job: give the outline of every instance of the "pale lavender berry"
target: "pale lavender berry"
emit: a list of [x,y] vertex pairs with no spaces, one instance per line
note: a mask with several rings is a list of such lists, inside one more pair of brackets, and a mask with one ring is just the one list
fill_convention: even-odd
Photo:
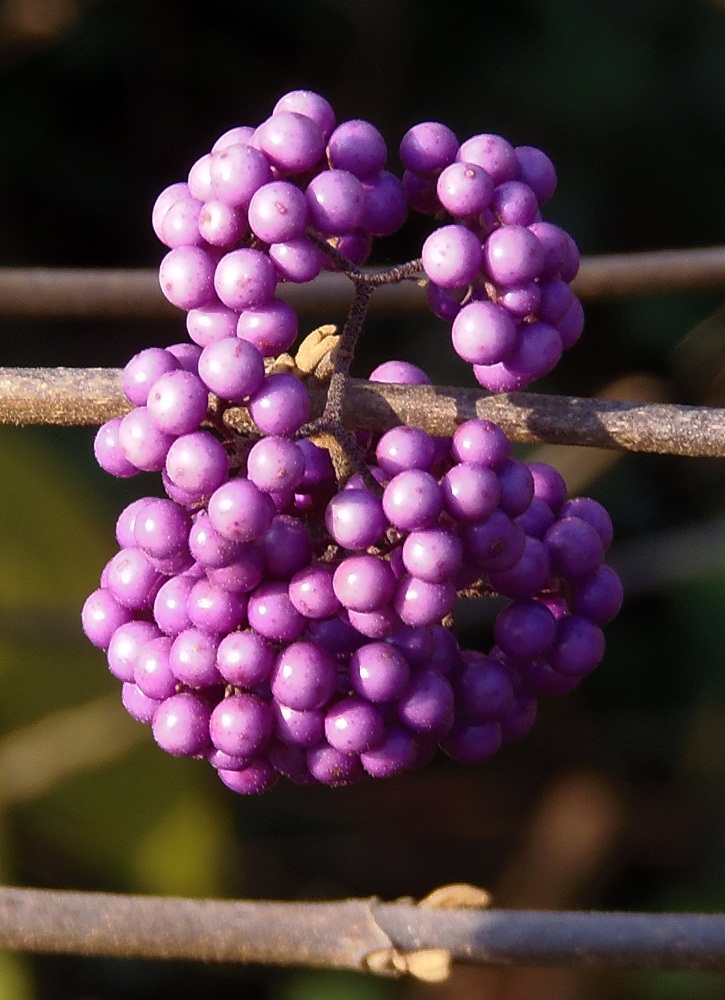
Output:
[[392,600],[396,586],[396,580],[389,563],[378,556],[364,554],[349,557],[343,560],[336,569],[333,576],[333,587],[335,594],[342,605],[355,611],[370,612],[382,608]]
[[316,122],[304,115],[296,112],[282,111],[275,113],[256,129],[254,138],[256,143],[275,168],[285,173],[296,174],[310,170],[317,165],[324,153],[325,141],[321,130]]
[[108,666],[111,673],[118,679],[125,682],[134,682],[134,668],[141,649],[147,642],[162,635],[159,629],[153,622],[132,620],[120,626],[115,631],[108,646],[107,655]]
[[353,783],[363,776],[363,772],[359,755],[342,752],[325,742],[307,751],[306,758],[307,766],[311,775],[319,782],[332,787],[343,787]]
[[213,635],[198,628],[191,628],[181,632],[173,639],[169,652],[169,666],[176,679],[190,687],[195,688],[211,687],[223,683],[223,679],[216,665],[217,648],[218,644],[217,640]]
[[229,565],[241,554],[242,548],[241,543],[226,538],[215,529],[210,519],[207,511],[203,510],[198,512],[189,530],[188,541],[190,551],[197,563],[206,568],[216,568]]
[[465,141],[460,147],[456,157],[458,161],[473,163],[483,167],[489,174],[496,184],[515,179],[519,173],[519,165],[513,146],[500,136],[492,134],[479,134]]
[[250,693],[241,693],[225,698],[213,709],[209,721],[209,732],[213,745],[223,752],[233,756],[251,757],[261,752],[268,743],[272,735],[274,722],[271,710],[262,699]]
[[174,442],[174,436],[160,429],[152,419],[148,409],[142,405],[127,413],[122,419],[118,429],[118,439],[124,455],[129,462],[141,471],[158,472],[163,468],[170,448]]
[[235,126],[225,131],[214,143],[211,150],[212,154],[229,146],[234,145],[246,145],[252,137],[255,130],[253,126]]
[[376,457],[379,465],[390,477],[406,469],[416,468],[428,471],[433,465],[436,458],[436,450],[434,440],[428,433],[417,427],[402,425],[391,429],[383,434],[376,447]]
[[122,418],[117,416],[108,421],[99,428],[94,440],[94,455],[100,467],[106,472],[119,478],[128,478],[135,475],[140,471],[125,455],[122,449],[118,433]]
[[248,208],[248,218],[250,227],[257,237],[267,243],[277,243],[303,237],[308,219],[308,205],[304,194],[296,185],[283,181],[274,181],[259,188],[253,195]]
[[353,174],[346,170],[335,169],[322,172],[312,179],[306,189],[306,197],[310,212],[311,222],[319,232],[325,235],[342,235],[355,229],[361,222],[365,206],[365,192],[360,181]]
[[99,588],[89,595],[84,604],[81,617],[83,629],[88,639],[96,646],[102,649],[107,649],[116,630],[126,623],[130,622],[133,615],[131,609],[121,604],[107,588]]
[[275,513],[273,504],[268,495],[259,490],[257,486],[249,480],[238,477],[223,484],[214,492],[209,501],[208,512],[212,526],[224,537],[235,542],[250,542],[260,537],[268,528]]
[[159,240],[162,240],[161,228],[164,217],[169,209],[178,201],[182,201],[189,198],[190,194],[190,190],[188,184],[184,182],[179,182],[168,186],[161,192],[157,198],[153,207],[151,220],[154,231]]
[[273,179],[269,161],[263,152],[248,145],[246,142],[225,144],[213,151],[210,166],[210,179],[216,198],[231,206],[246,209],[256,190]]
[[107,587],[117,601],[126,607],[136,610],[150,606],[161,583],[161,578],[157,571],[152,567],[142,551],[135,546],[123,549],[114,555],[107,565],[105,578]]
[[403,726],[391,726],[386,731],[384,738],[377,748],[362,752],[360,756],[360,762],[367,773],[376,778],[387,778],[409,769],[414,766],[418,755],[419,748],[414,738]]
[[187,310],[200,307],[214,298],[215,276],[215,261],[207,251],[198,246],[183,246],[171,250],[163,259],[159,268],[159,282],[163,293],[167,300],[179,308]]
[[278,779],[278,775],[271,763],[263,758],[259,758],[250,762],[246,767],[235,769],[218,768],[217,772],[222,782],[231,790],[239,794],[261,794],[273,787]]
[[337,668],[330,654],[316,643],[302,641],[292,643],[281,650],[277,658],[271,677],[271,688],[273,696],[280,704],[292,709],[305,711],[323,708],[329,701],[337,688]]
[[249,479],[265,493],[298,486],[303,477],[305,464],[304,455],[296,443],[288,438],[276,436],[269,436],[258,441],[251,449],[247,458],[247,474]]
[[399,149],[401,161],[406,169],[422,177],[435,176],[444,168],[454,161],[458,150],[458,139],[448,126],[438,122],[423,122],[412,126],[403,136]]
[[549,157],[538,148],[530,146],[519,146],[514,149],[519,168],[519,178],[523,181],[533,190],[540,206],[551,198],[556,188],[557,180],[555,168]]
[[423,530],[413,531],[407,536],[403,544],[402,557],[405,568],[413,576],[434,584],[444,583],[453,579],[461,565],[463,557],[463,549],[459,537],[447,528],[436,527]]
[[240,248],[224,255],[214,271],[213,285],[220,300],[227,306],[233,309],[242,310],[263,305],[273,298],[277,280],[276,268],[267,255],[261,251],[250,248]]
[[224,399],[236,402],[243,400],[258,390],[263,383],[265,375],[263,357],[255,346],[236,337],[220,339],[204,347],[199,362],[199,376],[207,389]]
[[329,744],[344,753],[359,753],[374,749],[382,743],[385,733],[385,724],[379,711],[367,700],[352,695],[338,701],[327,710],[325,717],[325,736]]
[[512,445],[501,428],[491,421],[475,418],[461,423],[454,433],[451,446],[452,454],[458,461],[483,465],[495,468],[498,464],[512,454]]
[[443,507],[443,496],[441,488],[433,476],[423,470],[412,469],[399,472],[385,488],[382,501],[384,514],[392,524],[403,530],[413,530],[430,527],[436,522]]
[[250,413],[257,426],[263,434],[272,435],[290,436],[297,432],[309,419],[310,411],[310,399],[306,386],[291,373],[278,373],[266,376],[262,385],[251,397],[248,404]]
[[297,710],[273,701],[271,706],[275,722],[275,734],[277,738],[287,745],[306,748],[314,747],[324,740],[325,716],[323,710]]
[[148,413],[154,423],[160,430],[176,436],[192,432],[199,426],[206,416],[208,407],[208,391],[201,379],[190,371],[179,370],[164,375],[155,381],[149,392],[147,403]]
[[289,598],[296,609],[306,617],[315,620],[328,618],[335,614],[340,608],[340,603],[334,592],[333,585],[333,571],[324,564],[314,564],[301,569],[292,576],[289,585]]
[[157,559],[169,558],[185,549],[191,525],[191,518],[185,510],[171,500],[160,498],[148,498],[136,513],[133,531],[135,543],[147,555]]
[[400,618],[391,606],[386,606],[376,611],[370,612],[360,612],[347,609],[347,619],[357,632],[369,639],[377,640],[388,639],[402,624]]
[[480,241],[472,231],[461,225],[454,224],[439,228],[428,236],[422,247],[422,261],[425,272],[432,281],[445,288],[469,285],[474,280],[483,264],[484,254]]
[[532,231],[522,225],[504,225],[489,236],[483,247],[483,257],[487,272],[494,283],[506,286],[519,286],[541,275],[544,269],[545,257],[543,247]]
[[178,360],[181,370],[192,373],[196,375],[198,372],[198,363],[202,348],[195,344],[185,341],[171,345],[166,349]]
[[503,225],[512,225],[528,226],[536,220],[539,206],[535,194],[528,185],[517,180],[513,180],[502,183],[495,188],[491,201],[491,209]]
[[214,491],[228,478],[228,465],[226,452],[222,444],[207,431],[200,430],[178,437],[169,448],[166,460],[166,472],[171,482],[189,494],[199,498]]
[[491,365],[474,365],[473,370],[477,381],[492,392],[512,392],[521,390],[531,382],[549,373],[560,359],[563,349],[562,339],[556,328],[542,322],[520,323],[518,343],[502,362]]
[[370,122],[357,119],[341,123],[331,135],[327,147],[327,154],[331,167],[346,170],[362,180],[378,173],[384,167],[387,157],[387,147],[381,134]]
[[538,318],[545,319],[540,313],[541,291],[538,282],[532,281],[520,286],[504,289],[498,301],[500,306],[504,308],[513,318],[520,319],[536,314]]
[[134,666],[134,680],[140,690],[150,698],[161,701],[172,696],[176,692],[177,680],[171,669],[170,662],[170,651],[173,640],[167,636],[159,636],[148,641],[140,650]]
[[122,375],[122,385],[126,397],[137,406],[145,406],[151,386],[163,375],[181,368],[179,362],[168,350],[160,348],[147,348],[133,356],[124,367]]
[[151,698],[144,694],[134,682],[124,682],[122,688],[122,694],[121,698],[123,706],[129,715],[137,721],[147,725],[151,724],[155,713],[161,704],[161,702]]
[[454,348],[460,357],[472,364],[491,365],[504,360],[517,344],[518,336],[516,325],[506,311],[494,303],[487,301],[473,301],[463,307],[457,315],[452,326],[452,340]]
[[231,631],[245,623],[246,601],[245,595],[231,593],[203,578],[196,581],[190,591],[187,601],[187,611],[191,623],[199,629],[220,634]]
[[290,305],[278,299],[274,299],[259,307],[243,310],[239,316],[236,328],[237,337],[255,346],[263,357],[274,357],[289,350],[297,337],[298,329],[298,316]]
[[410,668],[407,660],[401,651],[386,642],[372,642],[361,646],[351,657],[348,670],[350,684],[354,691],[363,698],[375,703],[396,701],[404,695],[410,679]]
[[192,624],[188,614],[187,606],[189,595],[196,582],[196,578],[186,574],[172,577],[162,584],[155,597],[153,607],[154,618],[161,630],[168,635],[177,635]]
[[445,510],[458,521],[471,522],[485,519],[497,508],[501,493],[501,487],[497,474],[486,466],[463,462],[452,467],[443,477],[440,482]]
[[263,584],[250,594],[247,615],[250,626],[258,633],[271,641],[289,643],[299,638],[307,626],[308,620],[294,606],[289,597],[287,584],[283,582],[273,582]]
[[393,601],[393,607],[404,624],[414,626],[431,625],[440,621],[453,610],[456,597],[456,587],[450,582],[433,583],[413,576],[406,575],[399,582]]
[[554,278],[559,275],[567,260],[569,254],[570,238],[564,230],[552,223],[541,221],[535,221],[529,227],[529,232],[535,235],[542,248],[544,255],[544,262],[540,272],[542,278],[547,279]]
[[187,315],[186,324],[190,338],[198,345],[203,348],[216,341],[236,335],[236,328],[239,314],[218,302],[213,302],[197,309],[190,310]]
[[295,112],[311,119],[317,124],[327,141],[335,126],[335,115],[332,107],[326,99],[316,92],[300,89],[285,94],[276,103],[273,110],[274,115],[281,112]]
[[249,228],[247,214],[240,208],[234,207],[213,197],[203,203],[199,212],[197,221],[199,236],[207,243],[215,247],[226,249],[234,246],[247,234]]
[[211,162],[211,153],[206,153],[194,163],[190,169],[188,177],[188,185],[190,194],[195,198],[203,202],[213,198],[213,188],[211,182],[210,170]]
[[490,176],[482,167],[472,163],[456,162],[446,167],[439,176],[437,182],[437,191],[438,199],[446,210],[456,217],[463,218],[479,215],[489,207],[494,193],[494,184]]
[[199,232],[198,223],[203,203],[192,197],[176,201],[168,210],[161,221],[160,230],[161,242],[170,248],[197,245],[202,244],[202,238]]
[[323,266],[324,258],[321,250],[307,237],[303,237],[296,239],[272,244],[269,248],[269,255],[276,267],[282,279],[296,283],[307,283],[313,280],[320,272]]
[[262,581],[267,570],[266,559],[261,545],[257,543],[249,543],[242,545],[238,543],[234,543],[239,549],[233,560],[220,567],[207,568],[206,573],[209,582],[222,589],[238,594],[245,594],[255,589]]
[[369,375],[369,381],[397,384],[418,385],[430,384],[430,377],[419,367],[409,362],[397,360],[392,360],[381,363]]
[[183,756],[194,756],[203,752],[209,746],[209,724],[210,710],[208,704],[201,698],[189,691],[173,695],[162,702],[154,713],[152,726],[154,738],[161,748],[172,755]]
[[217,667],[223,679],[238,688],[253,688],[269,679],[276,659],[276,653],[273,646],[264,638],[251,630],[231,632],[222,638],[217,649]]

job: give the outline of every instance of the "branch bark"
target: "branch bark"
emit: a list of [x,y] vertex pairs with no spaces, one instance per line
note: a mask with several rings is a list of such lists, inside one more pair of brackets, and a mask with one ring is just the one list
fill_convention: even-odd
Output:
[[[112,269],[0,268],[0,316],[91,319],[173,319],[181,313],[165,300],[159,289],[157,271],[153,269]],[[623,254],[594,255],[583,258],[581,269],[572,286],[582,299],[609,299],[725,287],[725,247],[716,247]],[[303,314],[344,313],[352,297],[352,284],[342,275],[324,274],[308,285],[283,284],[279,294]],[[426,295],[414,280],[378,289],[371,303],[372,311],[403,314],[427,311]]]
[[[719,408],[661,404],[524,393],[491,395],[483,390],[432,386],[400,386],[352,379],[346,396],[343,418],[347,426],[381,432],[400,423],[413,424],[438,435],[452,434],[458,424],[474,416],[498,422],[510,438],[520,442],[561,444],[686,456],[725,457],[725,410]],[[0,368],[0,424],[97,425],[132,408],[121,391],[121,369],[26,369]],[[229,422],[240,432],[253,427],[246,408],[228,411]],[[313,417],[321,415],[325,397],[324,390],[312,391]]]
[[404,902],[384,903],[375,898],[313,903],[199,900],[12,888],[0,888],[0,945],[3,949],[112,957],[252,963],[365,970],[405,968],[400,960],[388,967],[381,960],[386,952],[405,959],[423,951],[444,951],[450,959],[495,965],[507,965],[725,970],[725,915],[510,911],[461,908],[439,909]]

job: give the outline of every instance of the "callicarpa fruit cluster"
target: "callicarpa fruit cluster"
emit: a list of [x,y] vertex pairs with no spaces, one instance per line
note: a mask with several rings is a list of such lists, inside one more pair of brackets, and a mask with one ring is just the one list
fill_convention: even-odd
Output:
[[[358,119],[337,124],[330,104],[318,94],[298,90],[282,97],[262,125],[234,127],[157,199],[151,222],[168,251],[160,266],[160,285],[168,300],[187,313],[188,342],[140,351],[124,368],[123,387],[133,409],[99,428],[94,450],[101,467],[118,477],[160,472],[165,496],[139,499],[122,511],[115,528],[119,547],[83,608],[83,627],[123,686],[122,703],[168,753],[206,759],[234,792],[259,793],[284,776],[296,782],[345,786],[366,775],[384,778],[427,763],[440,749],[459,762],[480,762],[533,726],[539,696],[568,693],[600,662],[604,649],[602,627],[616,616],[622,600],[621,581],[603,559],[613,537],[609,514],[592,498],[568,499],[564,480],[551,466],[517,460],[503,430],[487,420],[470,419],[445,438],[405,424],[377,434],[343,427],[342,408],[350,365],[370,297],[378,285],[424,276],[431,310],[450,324],[453,347],[491,392],[516,390],[548,372],[582,331],[582,308],[569,287],[580,261],[573,239],[539,215],[557,184],[553,164],[542,151],[484,133],[461,142],[443,123],[427,122],[412,127],[401,141],[402,179],[386,169],[387,145],[374,125]],[[341,336],[320,329],[303,338],[294,359],[289,353],[300,334],[298,315],[277,293],[280,284],[311,282],[324,270],[347,274],[355,293]],[[505,597],[489,653],[461,649],[452,630],[454,606],[461,595]],[[435,223],[418,260],[383,271],[364,268],[375,239],[397,232],[411,212],[428,214]],[[415,365],[391,359],[369,375],[371,381],[421,385],[431,380]],[[311,417],[310,387],[327,389],[323,415]]]

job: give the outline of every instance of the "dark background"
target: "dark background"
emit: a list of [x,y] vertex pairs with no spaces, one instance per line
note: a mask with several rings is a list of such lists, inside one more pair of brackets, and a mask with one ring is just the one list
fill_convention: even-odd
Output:
[[[465,768],[442,760],[413,775],[332,792],[281,785],[259,800],[238,799],[197,762],[175,760],[154,749],[149,732],[124,718],[113,679],[80,634],[79,609],[114,547],[113,523],[123,504],[149,490],[149,483],[111,481],[92,462],[93,430],[0,429],[0,875],[12,884],[174,894],[309,899],[352,895],[421,896],[440,884],[462,880],[490,888],[501,907],[725,910],[724,467],[720,461],[587,454],[571,448],[539,452],[564,470],[572,490],[605,501],[618,529],[612,559],[625,577],[629,597],[620,618],[609,627],[606,662],[574,695],[544,701],[535,730],[485,765]],[[0,266],[156,267],[163,253],[148,222],[155,197],[232,125],[259,123],[289,88],[319,89],[333,104],[339,121],[356,116],[373,120],[388,140],[394,170],[401,135],[418,120],[445,120],[461,138],[486,130],[549,152],[561,182],[545,216],[571,231],[585,254],[725,244],[725,4],[711,0],[525,0],[463,8],[440,0],[277,3],[78,0],[6,0],[0,4]],[[0,996],[5,1000],[105,1000],[254,997],[276,1000],[523,998],[714,998],[724,995],[725,978],[710,975],[458,970],[447,985],[434,988],[327,973],[0,956]],[[587,304],[586,335],[539,389],[720,405],[725,354],[722,296],[711,292]],[[0,365],[121,365],[140,347],[183,339],[182,316],[169,324],[0,320]],[[424,364],[440,383],[472,384],[465,365],[454,362],[442,323],[420,317],[371,320],[356,366],[361,375],[392,353]],[[379,263],[416,257],[423,228],[414,224],[376,250]],[[485,606],[466,607],[461,629],[469,645],[487,648],[490,622]]]

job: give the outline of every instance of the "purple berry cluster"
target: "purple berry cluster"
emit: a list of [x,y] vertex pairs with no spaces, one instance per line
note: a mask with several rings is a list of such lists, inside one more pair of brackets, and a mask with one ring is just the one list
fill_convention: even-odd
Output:
[[573,239],[559,227],[541,220],[540,209],[554,193],[557,179],[552,161],[539,149],[528,146],[515,147],[498,135],[480,134],[459,145],[455,134],[443,124],[429,122],[413,126],[403,138],[399,153],[406,169],[402,180],[412,208],[435,216],[445,212],[454,220],[432,231],[422,247],[422,265],[429,279],[428,300],[434,313],[452,325],[452,343],[459,356],[471,364],[479,384],[496,393],[519,390],[552,370],[564,350],[574,344],[583,330],[583,308],[569,286],[579,268],[579,254]]
[[[454,343],[504,342],[502,316],[510,318],[515,356],[552,357],[535,330],[549,327],[547,307],[575,270],[574,252],[562,234],[557,258],[535,217],[554,186],[553,169],[543,153],[482,135],[460,146],[446,127],[427,123],[409,130],[400,148],[406,172],[402,182],[385,169],[387,150],[379,131],[363,120],[336,124],[330,104],[317,94],[300,90],[284,96],[259,128],[232,128],[192,168],[187,182],[167,187],[154,206],[153,228],[170,249],[160,267],[160,283],[168,299],[187,312],[188,343],[140,351],[124,368],[123,385],[132,410],[100,427],[94,449],[101,468],[118,477],[160,471],[165,496],[137,499],[122,512],[115,531],[119,547],[82,610],[85,633],[106,654],[110,671],[123,683],[123,705],[169,754],[207,759],[228,787],[243,794],[266,791],[281,775],[302,784],[348,785],[365,774],[385,778],[428,762],[439,749],[461,762],[482,761],[533,725],[538,695],[568,692],[602,660],[603,626],[616,616],[622,600],[621,582],[604,560],[613,534],[608,513],[591,498],[567,499],[565,482],[553,467],[518,460],[501,428],[486,420],[469,420],[446,438],[406,425],[350,438],[356,472],[344,476],[310,420],[310,394],[300,371],[269,363],[298,339],[298,317],[274,292],[282,281],[311,282],[323,268],[364,262],[375,238],[402,226],[409,208],[447,209],[459,222],[435,231],[423,247],[423,262],[440,306],[455,304]],[[461,649],[451,630],[455,601],[460,597],[504,596],[489,654]],[[371,373],[371,381],[427,385],[428,375],[409,363],[390,360]],[[478,246],[475,269],[459,252],[461,235]],[[475,307],[490,318],[486,334],[463,317]],[[530,305],[514,323],[510,302],[527,296]],[[246,411],[250,431],[240,432],[229,416]],[[527,271],[513,260],[523,250],[537,261]],[[495,235],[517,251],[496,252]]]

